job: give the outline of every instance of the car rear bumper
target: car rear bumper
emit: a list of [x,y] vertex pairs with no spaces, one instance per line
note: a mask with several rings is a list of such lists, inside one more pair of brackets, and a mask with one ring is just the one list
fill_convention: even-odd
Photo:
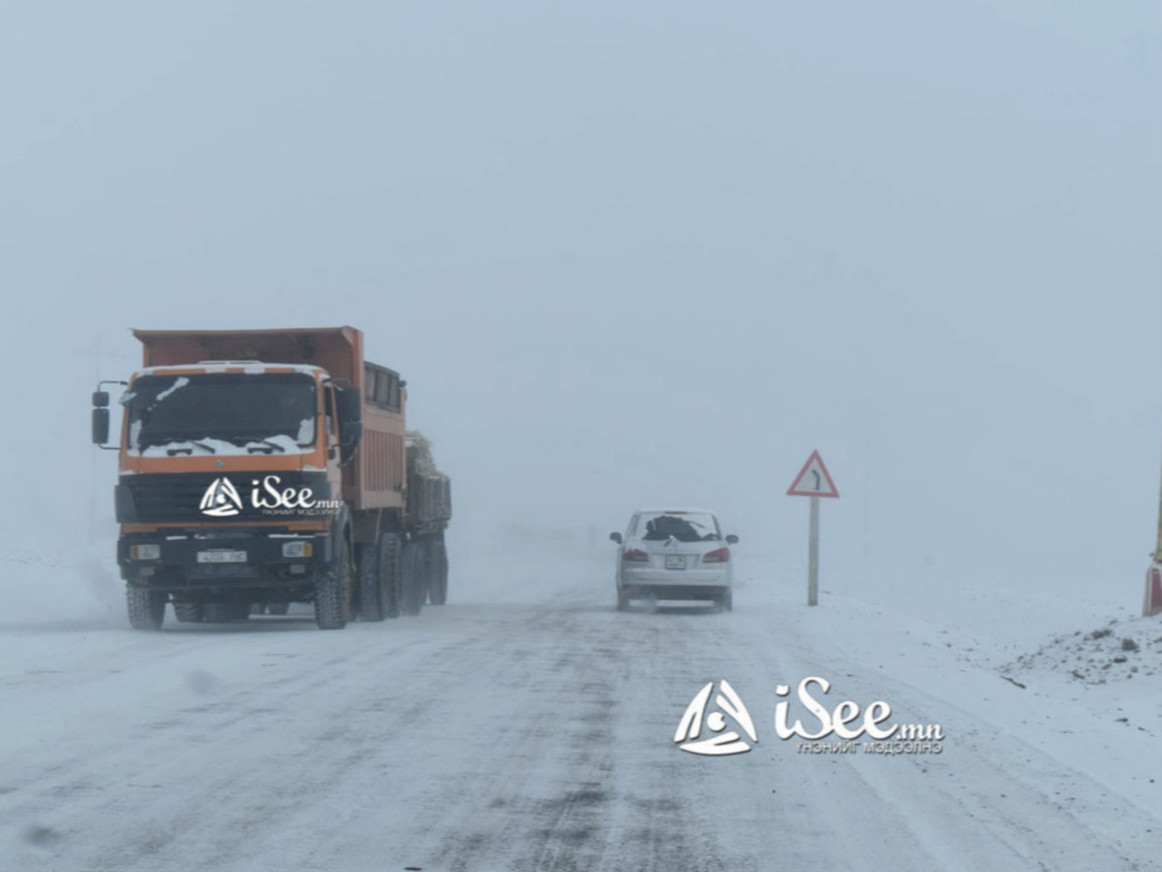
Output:
[[640,586],[667,586],[696,588],[704,586],[723,587],[730,587],[730,572],[719,569],[667,570],[644,566],[640,568],[623,567],[621,573],[621,583],[623,587]]
[[720,584],[716,585],[704,584],[689,585],[685,584],[662,584],[622,584],[621,593],[630,599],[652,598],[662,600],[715,600],[729,593],[730,589],[729,585]]

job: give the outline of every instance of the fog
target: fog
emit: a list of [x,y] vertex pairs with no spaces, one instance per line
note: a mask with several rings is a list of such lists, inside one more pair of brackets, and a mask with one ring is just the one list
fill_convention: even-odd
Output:
[[98,378],[125,379],[141,358],[128,328],[220,328],[353,325],[365,330],[368,359],[399,370],[410,386],[409,425],[429,434],[454,487],[453,570],[469,591],[474,561],[512,561],[576,532],[575,549],[604,549],[636,505],[683,502],[714,508],[771,585],[803,584],[808,502],[784,494],[811,450],[819,449],[843,496],[823,505],[823,587],[930,577],[935,595],[974,585],[1123,589],[1132,606],[1154,541],[1162,456],[1160,195],[1159,14],[1156,4],[958,4],[544,4],[218,3],[5,4],[0,10],[0,272],[7,304],[0,335],[7,380],[5,540],[51,543],[111,540],[115,455],[88,444],[88,396]]

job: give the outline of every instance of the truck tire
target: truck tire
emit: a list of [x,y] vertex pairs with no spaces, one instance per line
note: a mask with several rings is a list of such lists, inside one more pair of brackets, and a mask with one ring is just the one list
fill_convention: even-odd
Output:
[[156,591],[145,588],[128,585],[126,589],[128,615],[132,628],[140,630],[159,630],[163,624],[167,597],[165,591]]
[[174,608],[175,616],[179,622],[190,623],[199,623],[203,621],[204,617],[204,607],[202,603],[194,602],[174,602]]
[[446,546],[444,541],[441,537],[427,540],[428,596],[429,602],[433,605],[441,605],[446,604],[449,567]]
[[399,618],[401,611],[402,589],[401,557],[400,536],[394,532],[385,532],[380,537],[378,545],[378,562],[379,566],[383,614],[386,618]]
[[424,561],[420,543],[417,539],[403,543],[401,562],[402,587],[401,610],[405,615],[416,616],[420,614],[426,598],[426,580],[424,576]]
[[277,603],[269,603],[267,606],[267,613],[271,615],[286,615],[289,610],[289,603],[285,602]]
[[378,622],[384,619],[382,598],[382,591],[377,542],[357,544],[357,558],[359,585],[360,618],[369,622]]
[[319,628],[326,630],[345,628],[350,616],[350,600],[353,584],[353,573],[349,546],[344,538],[340,547],[336,563],[319,573],[316,581],[315,600],[315,619]]

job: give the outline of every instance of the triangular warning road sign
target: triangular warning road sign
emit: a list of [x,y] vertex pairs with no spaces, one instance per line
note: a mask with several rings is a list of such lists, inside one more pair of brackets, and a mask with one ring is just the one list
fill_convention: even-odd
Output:
[[839,497],[838,491],[817,450],[814,450],[788,491],[787,495],[793,495],[819,497]]

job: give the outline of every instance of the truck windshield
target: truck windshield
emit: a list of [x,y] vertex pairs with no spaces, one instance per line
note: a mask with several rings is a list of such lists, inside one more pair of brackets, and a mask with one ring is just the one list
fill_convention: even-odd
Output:
[[314,378],[300,373],[210,373],[175,376],[147,375],[138,377],[122,399],[129,417],[129,451],[143,455],[190,454],[302,453],[315,443],[317,402]]

